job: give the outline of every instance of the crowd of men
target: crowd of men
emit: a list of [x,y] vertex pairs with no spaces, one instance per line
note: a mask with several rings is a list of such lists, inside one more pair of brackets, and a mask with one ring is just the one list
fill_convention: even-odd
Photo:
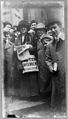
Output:
[[[49,95],[51,99],[51,106],[55,106],[55,102],[59,102],[59,105],[61,102],[61,106],[65,101],[65,71],[66,73],[65,64],[65,40],[63,36],[62,30],[62,26],[60,22],[58,21],[53,21],[49,23],[46,25],[43,23],[38,23],[34,20],[33,19],[29,25],[27,21],[22,20],[22,21],[19,22],[18,26],[12,26],[12,24],[8,22],[4,22],[3,25],[3,40],[4,46],[3,44],[4,50],[4,79],[5,89],[7,93],[8,91],[8,87],[12,87],[13,84],[9,82],[14,82],[14,88],[18,87],[19,90],[20,88],[19,95],[30,97],[28,96],[34,96],[40,94],[42,98],[45,98]],[[17,51],[15,50],[15,46],[18,46],[23,45],[26,44],[30,44],[28,47],[30,54],[34,55],[36,59],[39,71],[38,72],[34,72],[23,74],[21,72],[22,68],[21,70],[20,63],[21,63],[17,58]]]

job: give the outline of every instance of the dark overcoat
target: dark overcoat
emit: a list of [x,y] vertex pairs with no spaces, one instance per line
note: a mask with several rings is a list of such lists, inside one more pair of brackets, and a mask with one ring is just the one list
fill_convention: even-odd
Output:
[[64,96],[65,94],[65,72],[66,72],[65,68],[66,70],[65,65],[65,41],[61,39],[60,38],[58,42],[55,41],[49,45],[46,51],[46,60],[48,63],[47,62],[48,68],[52,63],[53,65],[56,61],[58,67],[57,72],[53,73],[52,75],[52,79],[55,83],[55,85],[56,91],[57,91],[59,96],[58,97],[62,96],[60,95]]
[[5,92],[8,96],[10,93],[10,96],[12,92],[13,94],[13,91],[11,92],[12,89],[9,88],[13,88],[13,84],[14,74],[13,76],[14,67],[13,54],[14,44],[13,43],[8,41],[8,42],[9,43],[5,42],[4,47],[4,84],[5,88]]
[[44,47],[42,48],[38,51],[38,60],[39,74],[39,78],[40,92],[42,93],[46,93],[50,92],[51,88],[51,82],[49,76],[50,78],[50,73],[48,69],[47,65],[45,61],[45,58],[46,48]]
[[[16,80],[15,83],[16,84],[15,87],[16,88],[18,89],[18,92],[16,91],[18,96],[18,93],[21,98],[22,97],[28,97],[38,95],[37,79],[37,73],[35,72],[28,73],[22,74],[22,70],[19,70],[16,68],[18,64],[19,66],[21,63],[18,59],[14,61],[16,62],[15,65],[16,63],[15,68],[15,72],[16,72],[15,76],[16,74],[15,79]],[[33,54],[33,56],[36,51],[34,50],[36,50],[36,46],[33,39],[30,39],[29,35],[27,34],[26,33],[23,44],[28,43],[26,44],[30,44],[34,47],[31,49],[29,49],[31,55],[32,54]],[[16,44],[18,45],[22,45],[22,36],[20,35],[18,40]],[[17,75],[18,73],[18,77]],[[17,81],[17,85],[16,83]]]

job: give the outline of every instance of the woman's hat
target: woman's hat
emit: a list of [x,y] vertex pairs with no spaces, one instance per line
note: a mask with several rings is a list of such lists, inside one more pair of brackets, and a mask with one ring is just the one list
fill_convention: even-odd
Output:
[[27,21],[21,20],[18,25],[17,30],[20,31],[22,27],[24,27],[28,29],[29,27],[29,25]]

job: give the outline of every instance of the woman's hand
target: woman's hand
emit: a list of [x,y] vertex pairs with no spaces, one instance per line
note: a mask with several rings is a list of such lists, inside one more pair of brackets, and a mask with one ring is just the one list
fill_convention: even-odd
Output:
[[55,61],[53,68],[54,71],[57,71],[57,63]]
[[53,68],[54,67],[50,66],[49,67],[50,72],[53,72]]
[[29,44],[27,44],[26,47],[27,49],[31,49],[33,46]]

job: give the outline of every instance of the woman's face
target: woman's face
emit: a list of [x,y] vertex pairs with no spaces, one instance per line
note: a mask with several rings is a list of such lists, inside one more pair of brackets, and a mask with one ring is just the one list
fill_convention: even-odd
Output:
[[21,33],[24,34],[27,32],[27,28],[23,27],[22,29],[21,27]]

